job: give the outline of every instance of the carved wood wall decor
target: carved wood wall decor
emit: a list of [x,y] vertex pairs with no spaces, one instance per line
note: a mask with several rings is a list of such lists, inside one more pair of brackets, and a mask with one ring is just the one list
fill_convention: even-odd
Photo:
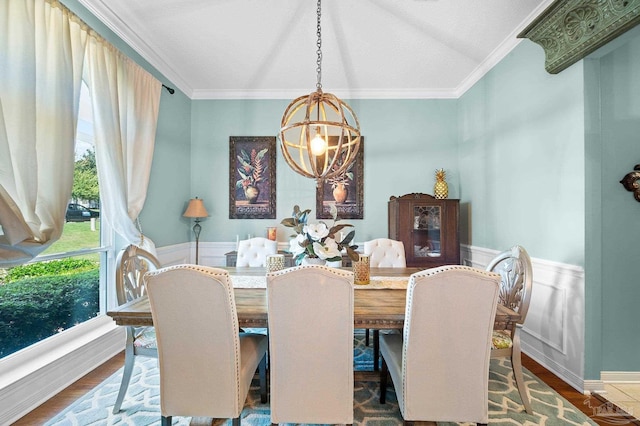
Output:
[[630,172],[624,176],[624,177],[620,182],[627,190],[633,192],[636,200],[640,202],[640,184],[637,182],[640,178],[640,163],[634,167],[635,172]]
[[640,0],[556,0],[524,30],[517,36],[521,38],[527,38],[540,45],[545,50],[545,69],[552,74],[558,73],[602,46],[640,23]]

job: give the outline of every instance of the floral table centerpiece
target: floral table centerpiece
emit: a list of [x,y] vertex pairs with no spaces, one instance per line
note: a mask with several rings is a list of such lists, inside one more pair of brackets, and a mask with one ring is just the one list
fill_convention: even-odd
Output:
[[299,206],[295,204],[292,217],[283,219],[280,223],[286,227],[292,228],[295,232],[290,242],[290,247],[289,251],[293,254],[296,265],[300,265],[304,258],[313,259],[319,259],[332,262],[342,260],[342,250],[344,249],[352,261],[357,261],[360,257],[355,250],[359,247],[351,244],[355,234],[355,230],[351,231],[339,241],[342,235],[341,229],[354,226],[347,224],[337,224],[337,209],[333,204],[331,208],[331,213],[333,220],[333,226],[329,227],[326,223],[321,221],[316,224],[312,224],[308,223],[308,216],[311,211],[311,209],[301,210]]

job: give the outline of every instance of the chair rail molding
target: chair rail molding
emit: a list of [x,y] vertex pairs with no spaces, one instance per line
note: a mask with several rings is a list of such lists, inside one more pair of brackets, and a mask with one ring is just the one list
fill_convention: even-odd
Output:
[[545,52],[545,69],[552,74],[557,74],[571,65],[640,23],[640,0],[556,0],[519,34],[518,38],[527,38],[541,46]]

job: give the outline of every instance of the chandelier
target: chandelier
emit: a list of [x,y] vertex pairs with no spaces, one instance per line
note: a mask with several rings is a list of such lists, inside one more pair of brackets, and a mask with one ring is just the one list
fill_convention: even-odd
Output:
[[317,78],[316,91],[297,98],[290,103],[283,114],[279,136],[281,147],[285,161],[296,172],[306,177],[316,179],[319,183],[323,180],[342,175],[355,160],[360,144],[360,131],[358,119],[353,111],[348,105],[333,94],[323,92],[321,80],[321,64],[322,60],[321,39],[321,0],[317,0]]

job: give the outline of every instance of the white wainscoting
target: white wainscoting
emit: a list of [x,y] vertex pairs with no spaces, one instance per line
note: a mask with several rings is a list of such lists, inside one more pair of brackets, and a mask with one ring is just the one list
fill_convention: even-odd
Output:
[[[199,244],[199,264],[213,267],[226,266],[226,253],[236,250],[236,242],[209,242]],[[158,259],[163,266],[168,266],[185,263],[195,263],[195,243],[186,243],[178,245],[157,248]],[[278,250],[284,250],[289,248],[289,243],[278,242]]]
[[[533,286],[531,303],[522,332],[522,351],[581,392],[585,391],[584,370],[584,322],[585,314],[584,269],[577,266],[532,258],[533,274]],[[481,268],[485,268],[498,251],[472,246],[461,246],[461,257],[463,264]]]

